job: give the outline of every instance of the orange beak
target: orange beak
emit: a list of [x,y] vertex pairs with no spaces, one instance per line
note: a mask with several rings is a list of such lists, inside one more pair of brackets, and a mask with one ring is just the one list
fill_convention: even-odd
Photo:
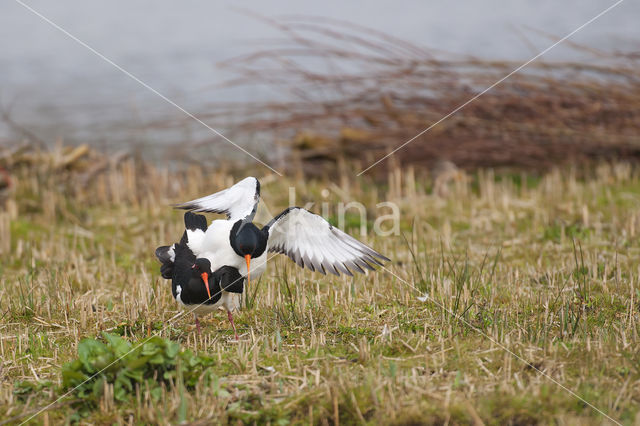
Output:
[[208,280],[208,273],[204,272],[201,275],[202,280],[204,281],[205,285],[208,295],[209,299],[211,299],[211,295]]
[[249,285],[250,281],[250,267],[251,255],[245,255],[245,257],[247,268],[247,285]]

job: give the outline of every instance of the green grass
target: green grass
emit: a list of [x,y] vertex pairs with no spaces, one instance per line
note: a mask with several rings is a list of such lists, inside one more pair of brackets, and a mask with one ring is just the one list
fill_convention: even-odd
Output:
[[[29,422],[36,424],[80,421],[97,424],[205,422],[275,424],[395,424],[603,424],[609,420],[556,384],[555,380],[624,425],[635,423],[640,411],[640,362],[638,345],[640,201],[640,178],[629,166],[602,166],[591,176],[577,181],[574,173],[555,172],[541,176],[482,173],[453,185],[446,200],[419,191],[393,196],[402,211],[401,235],[380,238],[370,233],[367,242],[394,260],[382,271],[353,278],[336,278],[302,270],[282,256],[273,260],[261,281],[253,281],[235,320],[242,338],[237,343],[222,311],[203,320],[203,336],[196,336],[192,315],[183,312],[171,297],[169,283],[162,279],[153,252],[156,246],[177,240],[181,234],[182,216],[168,204],[218,190],[229,183],[229,176],[178,175],[178,190],[158,173],[110,171],[81,191],[59,174],[35,181],[25,177],[0,219],[10,223],[1,229],[10,249],[0,255],[0,418],[18,424],[53,402]],[[106,344],[105,331],[135,345],[155,335],[210,363],[186,377],[181,373],[149,387],[141,380],[113,392],[91,389],[91,401],[82,405],[76,392],[58,401],[68,387],[63,380],[63,369],[79,358],[80,341],[91,338]],[[371,213],[386,196],[385,185],[351,180],[344,192],[365,203]],[[263,197],[273,211],[286,206],[289,185],[301,184],[291,179],[263,179]],[[322,200],[323,181],[296,187],[306,200]],[[359,238],[358,215],[346,218],[348,231]],[[142,365],[145,381],[157,371]],[[176,367],[172,353],[163,369]],[[418,181],[411,188],[429,187]]]

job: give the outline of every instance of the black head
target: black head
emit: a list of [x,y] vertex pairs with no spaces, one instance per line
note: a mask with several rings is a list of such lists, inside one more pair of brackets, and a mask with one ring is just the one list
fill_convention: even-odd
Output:
[[195,274],[196,273],[199,275],[203,273],[212,274],[211,268],[211,264],[209,260],[205,258],[197,258],[192,268]]
[[193,266],[192,265],[193,272],[193,276],[199,275],[205,285],[206,290],[210,300],[212,297],[209,284],[209,278],[212,274],[211,269],[211,264],[209,260],[205,258],[197,258]]
[[256,258],[263,254],[266,249],[267,241],[267,235],[264,233],[251,222],[244,222],[240,220],[233,225],[230,234],[230,242],[233,249],[238,255],[242,257],[251,256],[251,258]]

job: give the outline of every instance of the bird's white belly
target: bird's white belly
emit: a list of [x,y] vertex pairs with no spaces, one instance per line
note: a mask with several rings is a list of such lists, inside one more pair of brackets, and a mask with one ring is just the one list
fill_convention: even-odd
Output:
[[198,316],[203,316],[220,309],[222,309],[222,304],[220,300],[218,303],[210,305],[205,304],[195,305],[185,305],[185,309],[189,312],[193,313]]
[[241,301],[241,294],[235,293],[223,292],[221,300],[222,306],[225,310],[229,311],[233,311],[239,309]]
[[177,300],[188,312],[196,314],[198,316],[203,316],[208,314],[217,310],[223,310],[232,311],[238,309],[240,306],[241,298],[241,294],[230,293],[223,290],[221,298],[216,304],[208,304],[188,305],[183,303],[180,299],[178,294]]

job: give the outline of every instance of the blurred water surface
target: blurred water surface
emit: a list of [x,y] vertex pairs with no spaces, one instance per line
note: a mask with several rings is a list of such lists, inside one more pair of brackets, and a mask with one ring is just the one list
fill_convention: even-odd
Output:
[[[114,149],[135,144],[148,147],[187,142],[208,141],[225,144],[197,123],[191,122],[178,128],[149,128],[145,123],[184,117],[182,113],[33,14],[13,0],[5,0],[0,5],[0,105],[10,113],[13,121],[49,144],[60,137],[69,143],[87,142],[97,146]],[[215,65],[243,53],[254,51],[269,42],[283,37],[275,28],[237,9],[231,2],[148,0],[134,2],[65,0],[61,1],[31,0],[26,3],[188,110],[196,113],[205,111],[210,102],[244,102],[274,98],[280,95],[267,87],[221,89],[215,87],[235,75]],[[304,15],[337,18],[380,30],[419,45],[461,55],[473,55],[485,58],[526,60],[553,43],[532,28],[562,37],[614,3],[600,0],[536,1],[530,0],[490,1],[462,0],[454,2],[443,0],[426,1],[410,0],[359,3],[331,0],[320,2],[276,0],[267,2],[244,2],[242,8],[263,16]],[[606,51],[627,51],[635,49],[640,38],[640,2],[628,0],[574,36],[570,40]],[[562,44],[543,58],[548,59],[580,59],[580,53]],[[0,126],[0,141],[15,140],[16,129],[3,122]]]

